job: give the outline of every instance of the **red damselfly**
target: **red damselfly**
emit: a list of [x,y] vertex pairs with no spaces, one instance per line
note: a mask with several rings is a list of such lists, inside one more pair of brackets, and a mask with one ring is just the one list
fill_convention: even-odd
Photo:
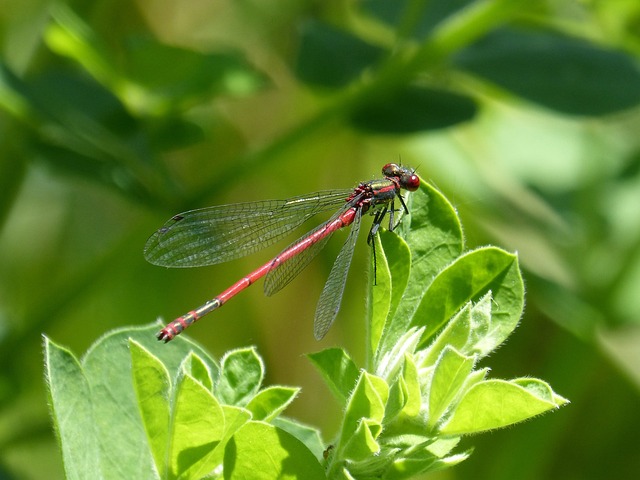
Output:
[[157,334],[158,339],[168,342],[201,317],[220,307],[230,299],[265,275],[264,292],[269,296],[279,291],[304,269],[326,244],[335,231],[351,225],[351,230],[333,266],[318,303],[314,323],[314,337],[319,340],[327,333],[339,310],[350,265],[363,214],[370,212],[374,217],[367,242],[373,246],[373,240],[386,214],[389,213],[389,230],[394,229],[394,202],[397,197],[402,205],[404,212],[408,213],[400,190],[415,191],[421,182],[413,169],[391,163],[384,165],[382,172],[385,178],[363,182],[352,189],[321,191],[284,200],[271,200],[210,207],[188,211],[174,216],[149,238],[144,249],[145,258],[152,264],[169,267],[195,267],[221,263],[253,253],[272,244],[313,216],[321,212],[338,209],[329,219],[294,242],[275,257],[228,288],[211,300],[171,322]]

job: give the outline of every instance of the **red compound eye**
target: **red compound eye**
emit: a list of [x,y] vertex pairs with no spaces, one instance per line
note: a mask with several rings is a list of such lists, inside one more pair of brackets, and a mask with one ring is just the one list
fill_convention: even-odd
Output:
[[414,172],[407,177],[404,177],[402,181],[402,185],[406,190],[411,191],[415,191],[419,188],[420,184],[420,179]]

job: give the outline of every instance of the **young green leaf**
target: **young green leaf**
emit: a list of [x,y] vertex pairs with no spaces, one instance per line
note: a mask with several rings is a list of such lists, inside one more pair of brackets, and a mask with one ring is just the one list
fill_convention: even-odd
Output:
[[318,429],[308,426],[292,419],[281,416],[274,418],[271,424],[289,433],[306,445],[307,447],[319,461],[323,459],[325,449],[325,445],[320,435]]
[[[401,225],[394,231],[402,236],[411,249],[411,268],[405,290],[401,289],[405,282],[399,282],[398,286],[402,292],[402,297],[392,319],[387,320],[375,357],[379,360],[382,355],[392,349],[401,336],[409,329],[412,318],[425,292],[437,274],[461,254],[463,246],[463,240],[461,226],[455,210],[443,195],[422,179],[419,189],[408,197],[409,215],[404,215]],[[392,298],[396,299],[400,292],[392,291]],[[387,258],[391,258],[391,254],[387,254]]]
[[92,406],[92,399],[88,382],[78,361],[71,352],[57,345],[44,336],[45,373],[48,389],[51,412],[54,425],[62,453],[66,478],[71,479],[79,479],[88,478],[87,474],[92,471],[95,477],[105,478],[101,472],[101,462],[100,458],[102,454],[99,444],[98,429],[94,430],[96,422]]
[[274,479],[291,480],[303,479],[314,480],[326,479],[324,470],[312,453],[305,445],[292,435],[281,429],[263,422],[250,421],[240,428],[229,442],[224,455],[224,472],[225,479],[234,480],[250,479],[255,480],[270,480]]
[[199,356],[192,352],[191,352],[181,366],[183,370],[201,383],[204,387],[210,391],[213,391],[213,384],[212,373],[209,367]]
[[238,349],[228,352],[221,361],[220,371],[218,379],[215,386],[215,393],[221,402],[226,404],[242,406],[246,405],[259,389],[264,377],[264,366],[262,360],[253,347],[249,348]]
[[258,420],[269,421],[277,416],[294,400],[300,389],[296,388],[277,386],[272,386],[261,390],[250,400],[246,407],[252,414],[252,420]]
[[308,354],[307,356],[316,367],[333,393],[343,406],[345,405],[349,394],[353,389],[358,379],[358,367],[344,350],[340,348],[330,348],[319,352]]
[[[222,408],[211,392],[189,374],[184,373],[178,378],[170,428],[171,436],[169,440],[170,445],[169,462],[170,473],[173,478],[188,478],[183,473],[190,469],[201,468],[200,463],[209,460],[208,454],[218,446],[222,439],[225,429],[225,420]],[[216,466],[212,463],[204,470],[211,470]]]
[[507,426],[530,418],[550,410],[555,409],[565,404],[567,400],[554,393],[546,382],[534,379],[517,379],[512,381],[500,380],[486,380],[473,385],[463,396],[454,410],[451,418],[439,431],[444,434],[451,435],[471,434]]
[[168,372],[160,360],[134,340],[129,340],[133,378],[133,382],[139,409],[155,464],[162,478],[167,476],[167,460],[169,440],[170,401],[171,395],[171,381]]
[[428,426],[433,429],[449,406],[459,393],[466,379],[471,372],[475,362],[475,358],[463,355],[451,347],[445,347],[436,364],[431,380],[429,391],[429,415]]
[[401,376],[406,386],[406,402],[401,413],[409,417],[415,417],[420,413],[421,405],[421,394],[419,374],[412,355],[405,353],[404,358],[404,362]]
[[389,317],[393,317],[400,303],[410,277],[411,267],[411,249],[404,239],[395,233],[384,229],[379,236],[381,242],[381,246],[387,260],[391,277],[391,303],[389,311]]
[[[362,371],[355,388],[348,402],[344,417],[341,433],[341,439],[347,441],[354,433],[360,419],[365,418],[371,419],[381,423],[384,416],[386,403],[388,399],[388,388],[384,380]],[[340,445],[336,448],[340,449],[343,445]]]
[[369,289],[372,298],[368,304],[369,310],[367,314],[369,329],[370,348],[368,352],[367,365],[373,365],[373,355],[377,351],[382,334],[387,321],[393,318],[408,282],[411,268],[411,252],[406,242],[394,232],[383,230],[375,237],[376,247],[376,283],[373,288]]
[[496,307],[492,311],[496,320],[492,329],[497,340],[502,341],[514,330],[521,316],[524,303],[524,288],[516,256],[495,247],[484,247],[463,255],[442,271],[434,280],[426,291],[412,320],[412,325],[425,326],[421,345],[425,345],[433,335],[444,326],[447,321],[469,301],[477,301],[491,290]]
[[367,320],[369,344],[367,354],[369,364],[378,345],[387,318],[390,312],[391,304],[392,280],[390,266],[388,262],[393,257],[387,258],[387,252],[382,248],[381,239],[382,234],[374,236],[374,247],[376,252],[375,266],[372,262],[372,276],[375,282],[374,288],[368,288],[369,295],[367,305]]
[[434,365],[441,353],[447,346],[455,348],[461,353],[467,355],[476,355],[481,358],[487,355],[497,347],[505,339],[501,336],[497,337],[492,329],[492,295],[490,291],[475,304],[469,302],[450,320],[423,354],[424,358],[420,360],[421,365]]
[[[134,355],[150,368],[149,373],[156,378],[147,387],[149,392],[163,390],[159,385],[162,381],[157,366],[153,366],[152,357],[162,362],[171,376],[175,375],[186,356],[192,351],[205,361],[212,372],[217,372],[217,366],[201,348],[186,338],[179,339],[170,349],[164,348],[154,337],[159,325],[155,323],[141,327],[116,329],[98,340],[82,358],[80,372],[88,387],[84,393],[77,387],[60,389],[67,382],[74,379],[74,375],[63,372],[71,364],[69,357],[63,364],[57,359],[64,350],[53,348],[50,342],[45,342],[45,353],[48,359],[47,366],[52,411],[55,419],[59,412],[72,407],[65,417],[65,421],[58,424],[63,453],[70,445],[74,452],[83,451],[85,455],[65,455],[65,469],[69,478],[95,478],[98,471],[103,479],[139,478],[142,472],[154,472],[155,453],[162,449],[158,442],[152,451],[134,384],[145,379],[135,379],[131,366],[132,354],[129,341],[134,340],[141,348],[134,347]],[[153,429],[160,429],[162,420],[158,419]],[[156,406],[155,401],[151,401],[145,408]],[[150,354],[145,357],[141,349],[145,350]],[[80,438],[83,446],[76,445]],[[92,417],[86,415],[90,410]]]
[[343,458],[352,461],[362,461],[380,452],[380,446],[376,440],[382,430],[382,426],[380,422],[366,418],[361,418],[358,423],[354,433],[349,438],[341,453]]

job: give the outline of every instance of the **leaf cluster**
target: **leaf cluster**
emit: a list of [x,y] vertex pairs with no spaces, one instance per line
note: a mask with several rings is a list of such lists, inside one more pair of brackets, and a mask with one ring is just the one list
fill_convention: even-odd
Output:
[[217,363],[188,339],[179,338],[168,347],[155,343],[152,331],[156,326],[116,331],[102,338],[79,363],[71,353],[45,338],[45,358],[52,410],[68,478],[84,478],[90,470],[102,478],[143,478],[179,479],[202,478],[375,478],[402,479],[455,465],[467,458],[470,452],[453,453],[461,437],[507,426],[562,406],[566,402],[541,379],[488,380],[489,369],[477,363],[498,347],[516,327],[522,313],[524,288],[515,256],[492,246],[464,253],[461,228],[455,211],[440,193],[424,183],[408,200],[412,214],[404,217],[400,234],[386,232],[376,239],[380,263],[377,269],[378,285],[372,287],[369,329],[366,340],[370,350],[366,368],[359,368],[344,349],[334,348],[308,355],[345,411],[337,436],[325,450],[318,431],[279,416],[299,392],[297,388],[274,386],[263,388],[264,365],[254,348],[232,350]]

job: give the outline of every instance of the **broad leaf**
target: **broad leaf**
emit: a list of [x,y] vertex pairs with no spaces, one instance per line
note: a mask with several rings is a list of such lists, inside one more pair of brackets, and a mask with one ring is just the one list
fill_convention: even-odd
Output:
[[301,35],[301,42],[296,69],[297,74],[304,82],[325,87],[338,87],[348,84],[360,76],[364,70],[377,62],[384,55],[384,50],[367,43],[346,31],[340,30],[328,24],[312,21],[303,24]]
[[534,379],[517,379],[512,381],[498,380],[487,380],[476,384],[467,391],[455,409],[452,418],[440,429],[441,433],[449,435],[471,434],[507,426],[530,418],[566,404],[567,400],[554,393],[546,382]]
[[252,414],[252,419],[259,420],[269,421],[277,416],[294,400],[300,389],[296,388],[277,386],[272,386],[259,391],[249,402],[246,407]]
[[[463,247],[463,237],[460,223],[454,208],[443,195],[422,179],[420,188],[408,197],[408,205],[411,215],[404,216],[400,225],[395,231],[409,244],[411,255],[411,268],[408,280],[393,318],[387,320],[376,356],[378,360],[382,354],[390,350],[409,328],[412,317],[426,291],[438,272],[461,254]],[[395,299],[399,292],[393,292],[391,297]],[[401,289],[404,282],[399,283]]]
[[396,90],[386,95],[382,94],[371,99],[352,112],[350,116],[351,123],[356,127],[364,131],[387,134],[407,134],[450,127],[473,119],[477,112],[477,107],[475,101],[464,95],[448,91],[431,88],[414,86],[408,86]]
[[227,404],[242,406],[246,405],[252,397],[256,394],[260,387],[264,376],[264,366],[262,360],[258,355],[255,348],[245,348],[230,351],[222,358],[220,368],[220,374],[215,386],[215,392],[220,401]]
[[475,44],[468,47],[457,55],[454,62],[458,67],[483,77],[527,99],[563,113],[579,115],[603,115],[640,105],[640,69],[630,55],[578,39],[542,31],[521,31],[504,29],[494,32]]
[[280,428],[261,422],[250,421],[238,430],[228,445],[224,457],[224,478],[230,480],[242,479],[265,480],[271,480],[276,478],[284,480],[294,480],[303,478],[309,480],[326,479],[323,468],[318,461],[305,445],[293,436]]
[[412,324],[425,327],[422,344],[426,344],[434,333],[441,329],[445,323],[469,301],[477,301],[489,292],[493,294],[495,305],[492,314],[492,333],[497,341],[501,342],[512,332],[521,317],[524,301],[524,288],[516,256],[495,247],[484,247],[463,255],[440,273],[430,285],[413,317]]
[[359,371],[358,367],[344,350],[340,348],[330,348],[319,352],[308,354],[308,357],[316,367],[333,393],[343,406],[346,404],[348,395],[354,387],[358,379]]

